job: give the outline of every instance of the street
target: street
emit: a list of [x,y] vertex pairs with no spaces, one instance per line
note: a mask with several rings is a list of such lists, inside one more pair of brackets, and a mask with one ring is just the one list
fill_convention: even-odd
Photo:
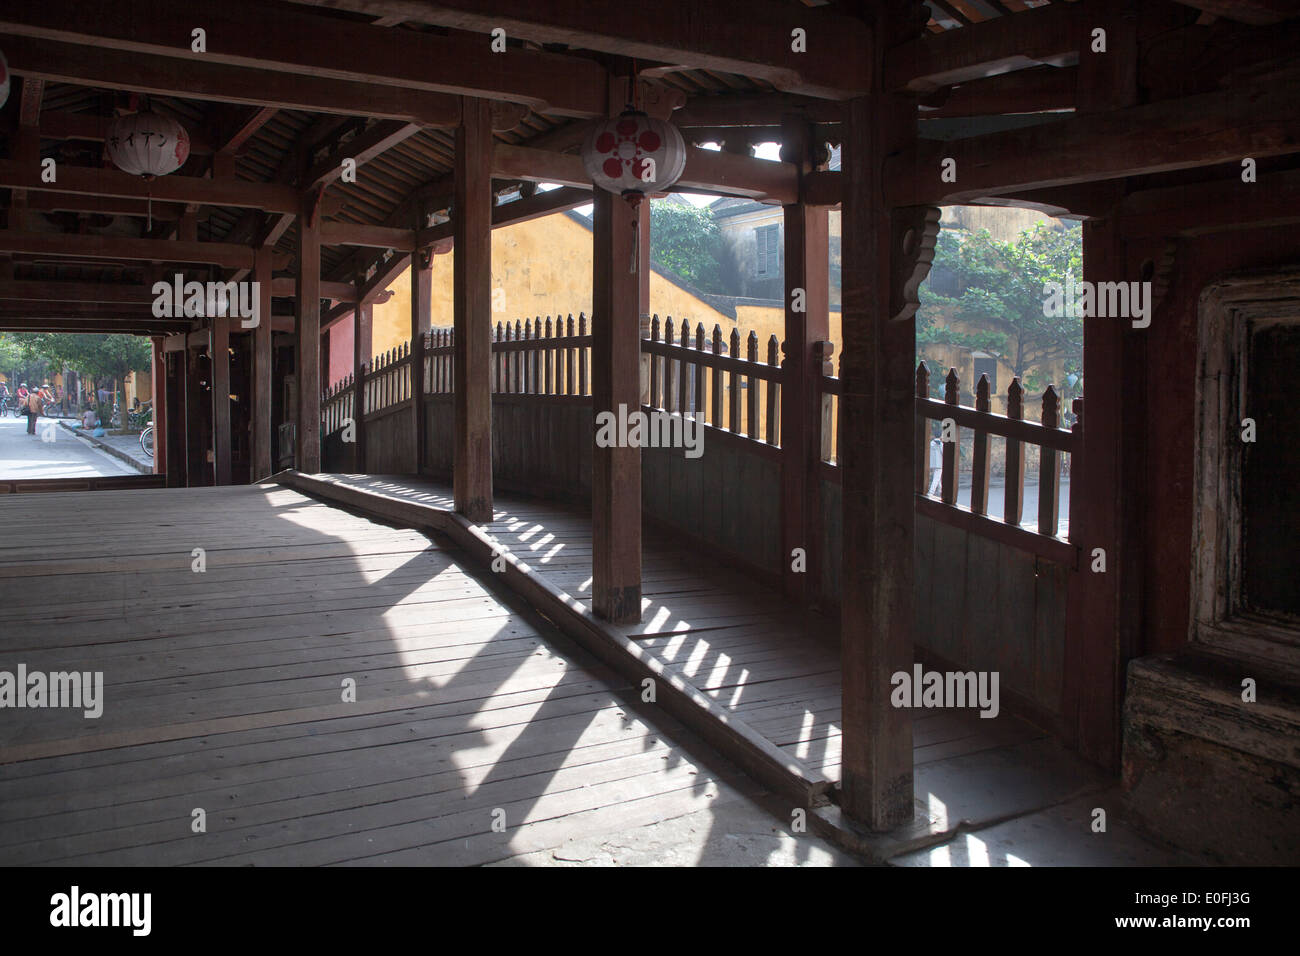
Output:
[[[59,427],[57,419],[42,418],[38,420],[36,437],[26,434],[27,418],[15,418],[6,414],[0,421],[0,479],[33,479],[128,475],[136,474],[129,467]],[[53,441],[42,441],[42,435],[53,437]]]

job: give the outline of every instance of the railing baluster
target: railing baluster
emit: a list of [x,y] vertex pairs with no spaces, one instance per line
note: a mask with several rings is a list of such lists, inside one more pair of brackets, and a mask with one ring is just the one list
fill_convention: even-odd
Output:
[[[565,349],[566,359],[566,394],[575,395],[575,351],[571,345]],[[574,335],[574,320],[571,313],[567,318],[567,337],[571,340]]]
[[[957,503],[958,469],[959,430],[954,423],[953,441],[943,441],[941,494],[944,502],[951,505]],[[945,402],[950,405],[957,405],[959,396],[959,381],[955,368],[951,368],[945,380]]]
[[[1004,510],[1004,522],[1017,527],[1021,524],[1024,494],[1024,475],[1025,451],[1023,443],[1017,439],[1006,438],[1006,472]],[[1014,420],[1023,420],[1023,389],[1018,378],[1013,378],[1008,390],[1008,400],[1007,417]]]
[[[766,433],[765,437],[768,444],[779,445],[778,422],[779,394],[780,384],[774,379],[769,379],[765,381],[766,397]],[[767,354],[767,364],[774,372],[779,369],[780,362],[779,355],[779,343],[774,333],[769,339]]]
[[[973,435],[971,511],[979,515],[987,515],[987,510],[990,470],[989,445],[990,440],[988,432],[975,428]],[[987,373],[982,373],[976,388],[976,409],[986,414],[990,413],[991,406],[990,395],[990,384]]]
[[[649,406],[660,408],[661,357],[651,352],[650,363],[650,375]],[[651,319],[650,332],[650,342],[658,344],[660,335],[660,321],[658,315],[654,314]]]
[[[729,400],[729,430],[734,434],[741,434],[740,374],[733,369],[728,375],[728,379],[730,391]],[[740,335],[738,329],[733,329],[730,338],[729,355],[734,358],[739,358],[740,346]]]
[[664,372],[662,398],[659,406],[666,411],[672,412],[678,362],[671,357],[673,353],[675,344],[675,323],[671,316],[665,318],[664,329],[664,344],[669,350],[664,361]]
[[698,323],[695,338],[695,347],[697,354],[697,359],[694,365],[693,391],[692,402],[692,417],[697,421],[705,420],[704,407],[704,382],[705,366],[703,362],[705,351],[705,330],[702,323]]
[[[588,373],[589,350],[588,345],[584,344],[579,347],[579,394],[585,396],[589,394]],[[584,313],[580,313],[578,319],[578,335],[584,338],[587,334],[587,318]]]
[[[722,373],[719,365],[715,363],[712,369],[711,380],[711,417],[710,424],[717,428],[724,428],[724,423],[722,413],[723,406],[722,401],[723,394],[722,379]],[[722,353],[722,333],[719,325],[715,324],[712,339],[712,353],[716,360]]]
[[690,346],[689,321],[683,318],[681,327],[680,344],[683,351],[678,371],[677,398],[676,408],[674,410],[685,416],[688,410],[688,398],[691,367],[685,350]]
[[[756,440],[759,436],[759,390],[758,381],[752,373],[746,376],[746,420],[745,435]],[[758,363],[758,343],[756,331],[751,330],[746,341],[746,360],[751,363]]]
[[[1060,454],[1056,449],[1040,446],[1040,463],[1038,533],[1055,537],[1059,527],[1059,500]],[[1059,428],[1059,398],[1053,386],[1049,384],[1042,398],[1042,413],[1041,422],[1044,427],[1055,429]]]
[[[929,450],[930,434],[929,419],[922,413],[916,414],[914,447],[915,461],[915,494],[924,495],[928,493],[929,480]],[[929,371],[923,359],[918,364],[915,375],[915,398],[927,399],[929,395]]]

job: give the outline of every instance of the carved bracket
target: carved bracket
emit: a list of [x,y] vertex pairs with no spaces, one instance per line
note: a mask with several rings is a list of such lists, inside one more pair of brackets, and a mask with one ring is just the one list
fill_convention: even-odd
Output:
[[928,274],[934,257],[941,210],[932,206],[914,206],[895,209],[891,216],[891,274],[890,307],[891,322],[905,321],[913,318],[919,305],[919,287]]

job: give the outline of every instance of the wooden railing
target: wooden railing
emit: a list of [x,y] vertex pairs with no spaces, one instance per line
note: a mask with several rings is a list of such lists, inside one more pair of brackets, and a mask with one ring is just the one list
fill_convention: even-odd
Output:
[[741,340],[739,330],[732,329],[728,346],[724,346],[722,329],[717,324],[708,339],[703,324],[697,324],[692,342],[689,320],[682,320],[679,338],[675,338],[675,322],[670,316],[665,320],[661,340],[659,316],[653,316],[649,338],[641,340],[642,354],[649,357],[648,406],[688,415],[701,422],[776,447],[780,442],[779,410],[782,376],[779,342],[774,334],[768,339],[766,362],[760,362],[758,335],[751,330],[746,340],[745,357],[740,358]]
[[[350,374],[343,379],[326,389],[322,396],[321,411],[324,435],[329,435],[343,428],[346,421],[355,419],[354,415],[355,379],[354,374]],[[367,367],[363,365],[363,370]]]
[[[732,330],[727,344],[718,325],[708,337],[703,324],[697,324],[693,336],[689,321],[661,320],[657,315],[651,319],[648,337],[641,340],[641,349],[648,371],[646,403],[769,445],[778,445],[781,378],[779,341],[771,335],[766,346],[766,363],[759,360],[759,337],[752,330],[745,342],[744,358],[739,355],[742,345],[739,330]],[[586,315],[547,317],[498,324],[493,331],[492,391],[496,394],[524,394],[554,396],[590,396],[590,336]],[[424,336],[424,393],[447,394],[454,390],[452,367],[454,331],[436,330]]]
[[[1042,395],[1041,423],[1024,420],[1024,390],[1017,378],[1007,387],[1007,415],[991,413],[991,390],[987,375],[982,375],[975,391],[976,406],[959,405],[959,380],[955,369],[948,370],[943,401],[930,398],[929,371],[922,361],[915,373],[915,489],[919,513],[1018,545],[1062,563],[1074,562],[1074,548],[1059,539],[1061,480],[1066,455],[1074,457],[1082,446],[1083,399],[1076,399],[1072,406],[1076,419],[1070,430],[1060,428],[1060,399],[1051,384]],[[830,343],[819,343],[818,355],[826,360],[820,378],[821,412],[821,455],[832,478],[838,478],[833,452],[841,381],[830,373]],[[1004,438],[1004,497],[1002,518],[989,518],[988,500],[994,456],[992,438]],[[938,498],[930,495],[931,421],[951,420],[951,441],[943,441]],[[1027,448],[1037,450],[1038,498],[1036,527],[1025,527],[1024,510]],[[959,507],[961,430],[972,431],[970,464],[971,492],[969,508]]]

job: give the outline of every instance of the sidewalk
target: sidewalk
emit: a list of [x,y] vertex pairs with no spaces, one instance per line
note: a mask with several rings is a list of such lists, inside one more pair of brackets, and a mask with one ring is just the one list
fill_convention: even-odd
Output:
[[107,433],[102,437],[94,437],[89,430],[82,429],[64,419],[59,419],[59,423],[64,429],[94,445],[142,474],[153,474],[153,460],[144,454],[139,442],[139,433],[133,433],[118,435]]

